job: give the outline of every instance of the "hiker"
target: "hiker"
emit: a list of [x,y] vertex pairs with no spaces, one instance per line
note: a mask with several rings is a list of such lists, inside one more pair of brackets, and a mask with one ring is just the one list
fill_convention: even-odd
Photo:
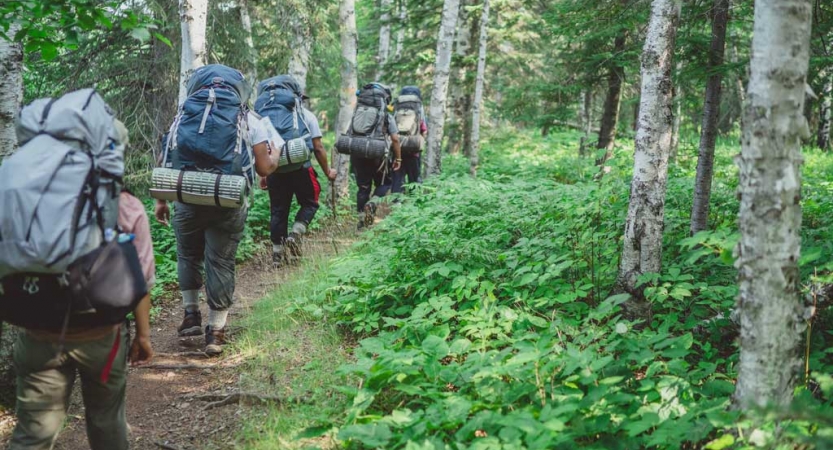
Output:
[[[254,182],[254,172],[264,177],[277,170],[283,141],[269,120],[249,111],[247,105],[252,89],[239,71],[220,64],[212,64],[197,69],[188,81],[188,95],[172,125],[162,160],[164,167],[155,169],[154,174],[172,170],[179,174],[174,205],[173,225],[177,242],[177,274],[183,301],[184,317],[177,329],[179,336],[197,336],[204,332],[206,354],[213,356],[221,353],[225,342],[225,327],[235,288],[235,261],[238,245],[243,237],[248,208],[245,200]],[[158,221],[166,225],[172,219],[163,188],[151,193],[157,198],[155,212]],[[199,304],[199,292],[204,285],[209,309],[207,324],[204,329]],[[204,187],[213,188],[213,195],[203,196]],[[226,194],[237,200],[230,201]]]
[[[285,74],[270,78],[259,83],[255,110],[261,116],[269,119],[287,144],[280,149],[281,155],[280,166],[274,173],[260,180],[260,187],[269,191],[271,217],[270,224],[273,264],[277,268],[293,259],[301,256],[300,243],[319,207],[320,186],[316,172],[311,163],[312,153],[326,176],[331,182],[335,180],[337,172],[329,167],[325,149],[321,141],[322,135],[316,116],[302,105],[308,98],[302,91],[299,83],[290,75]],[[289,215],[293,195],[301,206],[289,231]]]
[[[349,154],[352,168],[358,186],[357,197],[357,209],[359,216],[357,229],[361,230],[373,223],[377,207],[376,203],[391,190],[391,173],[400,170],[402,159],[397,126],[393,117],[390,113],[391,92],[389,88],[377,82],[365,85],[357,94],[357,105],[346,134],[339,136],[336,147],[340,153]],[[392,148],[394,155],[389,155]]]
[[[22,327],[17,336],[13,359],[16,372],[16,424],[8,447],[13,450],[52,449],[65,421],[75,377],[80,377],[89,446],[93,450],[127,450],[128,434],[125,412],[126,363],[145,364],[153,358],[149,324],[150,298],[148,292],[156,277],[148,218],[141,202],[121,188],[124,148],[128,141],[126,128],[114,118],[108,106],[93,89],[83,89],[56,99],[40,99],[23,109],[17,121],[20,149],[0,166],[0,212],[17,216],[0,224],[5,246],[0,259],[0,313],[4,320]],[[18,243],[41,243],[60,256],[21,258]],[[124,318],[132,310],[136,323],[136,337],[130,344],[129,327]],[[48,261],[55,264],[49,273],[37,264]],[[38,193],[42,208],[38,208],[31,200]],[[32,221],[33,227],[21,226],[20,218]]]
[[405,86],[401,90],[396,102],[394,115],[399,133],[400,144],[402,155],[402,165],[401,170],[394,172],[392,176],[392,184],[391,193],[404,193],[404,187],[406,176],[408,183],[421,183],[421,151],[427,135],[427,127],[420,88],[416,86]]

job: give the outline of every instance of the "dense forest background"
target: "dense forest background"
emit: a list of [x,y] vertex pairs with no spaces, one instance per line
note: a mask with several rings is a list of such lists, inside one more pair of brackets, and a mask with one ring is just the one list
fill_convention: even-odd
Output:
[[[320,447],[433,449],[538,448],[828,448],[833,443],[833,360],[830,356],[833,252],[831,124],[833,112],[833,3],[821,0],[484,0],[272,1],[138,0],[102,3],[92,0],[11,1],[0,5],[0,28],[11,41],[0,41],[0,92],[22,70],[22,102],[95,84],[131,130],[128,185],[141,196],[146,193],[160,139],[175,114],[184,64],[182,30],[196,21],[195,5],[206,5],[204,62],[234,66],[254,80],[288,72],[301,79],[330,144],[352,109],[355,88],[372,81],[421,86],[430,124],[424,158],[426,183],[350,250],[289,282],[257,307],[237,345],[241,354],[257,354],[240,388],[268,392],[294,384],[308,400],[247,412],[239,439],[248,448],[274,448],[292,439],[310,438]],[[305,365],[291,368],[262,336],[293,338],[299,328],[327,327],[328,341],[316,341],[320,355],[298,355]],[[250,258],[268,229],[268,198],[257,195],[240,259]],[[171,286],[176,255],[170,230],[154,225],[161,285]],[[346,158],[340,158],[336,209],[348,210]],[[13,121],[0,100],[0,150],[11,151],[1,132]],[[349,357],[332,350],[348,347]]]

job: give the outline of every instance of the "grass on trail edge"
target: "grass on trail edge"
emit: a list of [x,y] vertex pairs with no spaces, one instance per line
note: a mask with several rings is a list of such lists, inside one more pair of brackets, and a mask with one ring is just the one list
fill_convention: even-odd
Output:
[[[796,403],[787,410],[758,412],[745,416],[730,409],[738,356],[737,328],[727,319],[738,295],[732,250],[737,240],[737,170],[731,159],[738,151],[736,139],[722,139],[717,148],[709,231],[688,236],[697,146],[684,144],[669,170],[663,248],[663,271],[640,278],[654,313],[652,322],[623,320],[619,309],[626,297],[609,295],[618,267],[633,159],[632,140],[620,139],[608,174],[597,182],[593,156],[578,158],[579,133],[559,132],[543,138],[527,130],[493,130],[484,138],[479,178],[471,179],[464,157],[445,157],[443,175],[430,180],[348,250],[335,258],[319,255],[256,307],[247,329],[234,345],[253,359],[242,373],[241,390],[286,398],[284,404],[246,410],[240,440],[243,449],[316,448],[445,450],[589,448],[594,449],[677,448],[833,448],[833,359],[831,355],[833,312],[821,309],[809,335],[809,378],[796,389]],[[831,281],[833,253],[833,156],[809,148],[804,154],[801,283],[805,296],[811,283]]]

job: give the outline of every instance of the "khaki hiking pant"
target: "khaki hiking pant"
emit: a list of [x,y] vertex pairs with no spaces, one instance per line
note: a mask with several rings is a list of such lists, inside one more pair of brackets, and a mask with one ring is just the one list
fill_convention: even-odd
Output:
[[[52,448],[64,423],[72,389],[77,373],[80,377],[85,412],[88,441],[92,450],[128,450],[127,427],[125,413],[125,392],[127,367],[128,333],[126,325],[103,338],[87,342],[65,342],[63,351],[58,354],[59,346],[57,342],[37,340],[21,329],[14,351],[14,362],[17,373],[16,400],[16,413],[18,422],[11,439],[9,450],[48,450]],[[108,363],[110,363],[109,375],[104,377]]]

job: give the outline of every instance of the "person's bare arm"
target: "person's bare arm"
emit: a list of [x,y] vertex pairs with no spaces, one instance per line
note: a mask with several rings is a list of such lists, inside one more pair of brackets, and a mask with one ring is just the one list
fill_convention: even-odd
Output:
[[330,168],[328,162],[327,154],[320,137],[312,139],[313,147],[314,154],[317,161],[325,175],[329,180],[334,181],[336,177],[337,173],[335,170]]
[[136,336],[132,342],[129,354],[129,359],[132,365],[137,365],[146,364],[150,362],[154,354],[151,343],[150,334],[150,313],[151,303],[150,296],[148,293],[139,303],[134,311],[136,327]]
[[279,149],[274,149],[265,142],[256,144],[252,147],[255,160],[255,169],[258,175],[265,177],[274,172],[278,167],[278,163],[280,155]]
[[398,134],[392,134],[391,137],[391,142],[394,153],[394,157],[395,157],[392,169],[397,172],[400,169],[402,160],[400,143]]

